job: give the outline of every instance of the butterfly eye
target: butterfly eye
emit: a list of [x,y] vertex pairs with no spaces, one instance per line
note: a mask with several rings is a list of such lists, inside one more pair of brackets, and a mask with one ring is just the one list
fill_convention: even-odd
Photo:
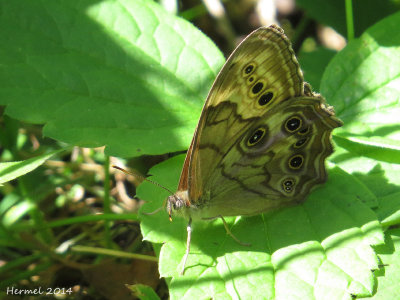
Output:
[[287,179],[286,179],[282,182],[282,186],[283,190],[287,193],[291,193],[293,190],[295,183],[295,181],[293,179],[289,178]]
[[243,68],[242,74],[243,72],[243,76],[247,76],[252,73],[254,72],[255,68],[256,68],[254,63],[251,63],[247,65]]
[[265,93],[260,97],[258,101],[259,105],[263,106],[267,104],[271,101],[273,97],[273,93],[272,92],[268,92],[266,93]]
[[303,164],[303,156],[301,155],[293,155],[289,160],[289,167],[292,169],[296,170],[300,168]]
[[285,128],[289,133],[293,133],[294,132],[300,128],[302,124],[302,120],[298,117],[296,116],[288,119],[285,123]]
[[262,140],[263,137],[265,136],[266,130],[265,128],[258,128],[258,130],[257,128],[249,139],[248,138],[247,145],[249,146],[253,146]]
[[299,140],[294,144],[294,148],[299,148],[303,146],[308,140],[308,138],[304,138]]
[[310,132],[310,126],[307,127],[299,131],[298,134],[303,135],[304,135]]

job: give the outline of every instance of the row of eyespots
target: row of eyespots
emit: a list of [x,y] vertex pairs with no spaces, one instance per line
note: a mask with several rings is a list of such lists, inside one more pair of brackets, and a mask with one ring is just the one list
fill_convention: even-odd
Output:
[[[256,69],[256,64],[252,62],[248,64],[243,68],[242,73],[243,77],[248,77],[247,82],[248,80],[248,84],[251,84],[254,80],[254,76],[250,75],[253,74]],[[272,100],[274,96],[273,92],[269,91],[264,91],[258,99],[258,103],[261,107],[267,104]],[[255,95],[259,94],[264,88],[265,84],[262,80],[258,80],[251,88],[251,92]]]
[[[248,146],[253,146],[260,142],[261,140],[264,136],[266,132],[266,130],[264,127],[260,127],[256,129],[248,140],[247,143]],[[294,117],[285,122],[285,129],[290,132],[292,133],[296,131],[300,126],[302,122],[302,120],[296,117]],[[294,145],[295,148],[299,148],[303,146],[308,140],[308,136],[297,141]],[[309,132],[309,127],[298,132],[299,135],[303,135]]]
[[[297,131],[298,135],[305,135],[310,131],[310,127],[307,127],[299,131],[304,121],[298,116],[292,116],[284,123],[284,127],[289,133],[293,133]],[[253,133],[247,141],[247,146],[250,147],[254,146],[262,140],[266,134],[267,129],[263,127],[260,127],[253,131]],[[293,170],[299,170],[303,166],[304,160],[304,156],[301,154],[295,154],[289,158],[288,163],[288,167]],[[295,184],[295,180],[291,178],[287,178],[282,181],[282,185],[283,191],[287,193],[291,193],[294,189]],[[295,148],[299,148],[305,144],[308,140],[308,136],[299,140],[294,144]]]
[[[262,140],[266,133],[266,129],[262,127],[258,127],[253,133],[247,141],[247,145],[248,147],[252,147],[259,143]],[[303,155],[299,154],[295,154],[288,160],[288,164],[289,168],[293,170],[297,170],[301,168],[303,164],[304,160],[304,159]]]
[[[310,132],[310,125],[301,130],[299,130],[304,122],[300,117],[294,116],[290,118],[285,122],[285,128],[288,132],[293,133],[297,131],[297,135],[304,136]],[[290,169],[294,170],[298,170],[303,166],[304,160],[304,156],[300,154],[295,154],[289,158],[288,165]],[[290,178],[287,178],[282,181],[282,188],[285,193],[289,194],[293,192],[296,183],[294,179]],[[306,136],[297,141],[293,146],[296,148],[300,148],[309,141],[309,137]]]
[[[301,136],[303,136],[309,132],[310,128],[309,126],[305,128],[301,129],[303,126],[303,119],[296,115],[288,118],[284,124],[284,128],[287,132],[292,134],[296,133]],[[288,165],[289,169],[294,170],[299,170],[303,166],[304,162],[304,156],[301,154],[295,154],[290,157],[288,161]],[[291,178],[287,178],[282,181],[282,188],[285,193],[291,193],[294,189],[295,184],[295,180]],[[307,137],[303,137],[294,144],[294,148],[299,148],[306,144],[309,138]]]

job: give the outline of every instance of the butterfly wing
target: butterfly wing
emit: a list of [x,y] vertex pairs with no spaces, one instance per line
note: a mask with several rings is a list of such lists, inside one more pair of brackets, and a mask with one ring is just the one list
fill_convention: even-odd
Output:
[[[309,123],[316,127],[330,119],[331,114],[326,110],[314,107],[322,107],[322,98],[312,101],[304,100],[305,95],[303,77],[289,41],[278,26],[272,26],[258,29],[248,36],[236,49],[229,58],[218,75],[209,93],[183,167],[178,192],[185,192],[186,205],[195,208],[202,208],[196,210],[201,217],[212,217],[218,215],[242,215],[260,213],[279,203],[294,201],[293,195],[276,191],[277,181],[282,187],[281,178],[285,170],[281,165],[285,160],[284,153],[288,153],[289,148],[300,139],[292,131],[289,135],[280,130],[283,122],[294,109],[317,109],[318,113],[307,113],[307,117],[301,115],[302,127]],[[314,181],[305,185],[307,187],[319,182],[325,177],[324,166],[319,172],[311,172]],[[331,151],[330,142],[323,150],[319,160],[323,160]],[[300,177],[292,178],[298,193],[300,184]],[[320,135],[315,135],[312,142],[303,143],[309,147],[314,145]],[[245,147],[250,140],[257,141],[257,147]],[[242,204],[251,200],[248,210]],[[330,136],[331,129],[326,129],[324,135]],[[303,166],[310,166],[311,162],[307,161]],[[299,102],[297,106],[290,104]]]
[[323,183],[326,179],[325,158],[332,153],[331,134],[332,130],[341,125],[341,121],[335,117],[330,109],[325,106],[323,98],[316,96],[307,98],[303,96],[289,99],[281,103],[254,122],[250,128],[236,140],[235,145],[229,149],[209,175],[203,188],[205,192],[206,198],[199,198],[197,205],[202,218],[208,218],[218,216],[252,215],[278,208],[302,202],[316,184]]
[[[179,184],[178,190],[189,190],[189,198],[194,202],[201,195],[203,180],[224,151],[233,145],[238,134],[246,130],[254,118],[259,117],[268,109],[283,100],[295,96],[303,95],[303,79],[302,74],[289,41],[278,26],[261,27],[249,35],[233,52],[219,73],[210,91],[205,104],[195,133],[185,161]],[[256,102],[265,95],[270,96],[272,92],[272,99],[261,110]],[[199,150],[208,148],[220,151],[203,151],[200,154]],[[214,125],[223,122],[225,126],[218,126],[217,132]],[[222,121],[229,117],[229,122]],[[216,139],[217,136],[225,138]]]

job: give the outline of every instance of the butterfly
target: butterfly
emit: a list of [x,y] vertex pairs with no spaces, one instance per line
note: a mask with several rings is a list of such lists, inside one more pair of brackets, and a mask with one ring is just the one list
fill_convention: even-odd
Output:
[[312,92],[310,85],[304,82],[303,75],[290,42],[281,28],[276,25],[259,28],[246,37],[232,53],[219,73],[208,95],[183,166],[177,191],[165,200],[170,219],[174,215],[183,216],[189,220],[188,227],[187,247],[181,272],[183,274],[190,249],[192,220],[207,220],[221,218],[228,233],[240,242],[237,238],[232,235],[223,217],[228,216],[250,216],[303,202],[314,186],[323,183],[326,179],[325,159],[334,151],[331,142],[331,133],[334,128],[342,126],[342,122],[336,117],[332,107],[328,106],[322,96]]

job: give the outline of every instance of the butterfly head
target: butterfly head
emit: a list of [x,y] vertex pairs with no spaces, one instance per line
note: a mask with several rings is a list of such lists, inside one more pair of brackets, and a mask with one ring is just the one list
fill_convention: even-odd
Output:
[[173,213],[183,215],[186,211],[185,207],[186,208],[190,206],[190,203],[188,199],[188,192],[186,191],[179,191],[174,194],[167,197],[167,210],[169,217],[170,221],[172,221],[172,215]]

